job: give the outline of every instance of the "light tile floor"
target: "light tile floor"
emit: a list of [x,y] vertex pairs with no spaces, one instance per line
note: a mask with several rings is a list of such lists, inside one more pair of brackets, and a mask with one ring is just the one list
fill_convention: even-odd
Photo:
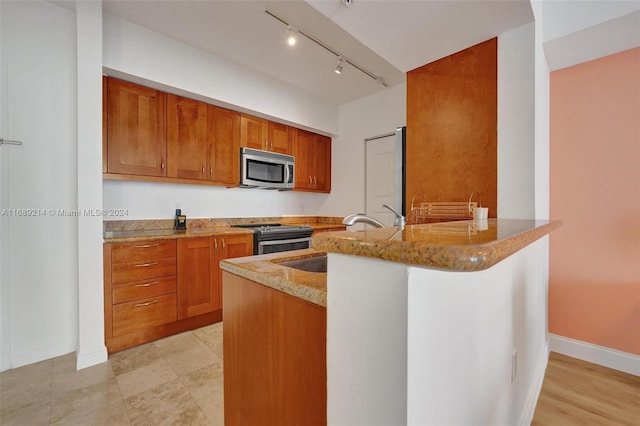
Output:
[[73,425],[223,425],[223,385],[222,322],[143,345],[110,355],[109,362],[77,371],[75,367],[75,354],[70,354],[0,373],[0,426]]

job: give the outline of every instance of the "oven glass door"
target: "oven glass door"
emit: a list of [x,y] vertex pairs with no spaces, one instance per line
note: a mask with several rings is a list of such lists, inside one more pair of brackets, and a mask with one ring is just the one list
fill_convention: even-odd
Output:
[[296,238],[294,239],[283,240],[261,241],[258,244],[258,254],[265,254],[286,251],[304,249],[309,248],[310,244],[311,238]]

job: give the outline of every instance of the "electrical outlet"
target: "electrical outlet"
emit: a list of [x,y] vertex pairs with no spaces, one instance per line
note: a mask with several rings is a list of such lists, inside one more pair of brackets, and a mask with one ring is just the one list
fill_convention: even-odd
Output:
[[512,384],[517,378],[517,351],[514,347],[512,354],[512,362],[511,379]]

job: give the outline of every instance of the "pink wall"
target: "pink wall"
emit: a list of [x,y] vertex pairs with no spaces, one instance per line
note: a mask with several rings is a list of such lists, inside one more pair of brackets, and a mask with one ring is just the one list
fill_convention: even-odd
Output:
[[551,73],[550,108],[550,217],[563,220],[563,226],[550,235],[549,332],[640,356],[640,47]]

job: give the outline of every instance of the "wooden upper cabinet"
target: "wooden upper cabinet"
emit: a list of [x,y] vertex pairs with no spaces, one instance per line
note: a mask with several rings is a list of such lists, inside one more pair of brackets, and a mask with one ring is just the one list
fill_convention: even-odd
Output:
[[269,122],[268,127],[267,150],[270,151],[290,155],[292,154],[292,144],[290,136],[290,127],[279,123]]
[[207,157],[209,161],[209,172],[208,179],[226,185],[238,185],[240,178],[240,115],[238,112],[216,107],[209,105],[207,108]]
[[316,192],[330,192],[331,188],[331,138],[299,129],[294,129],[293,148],[293,154],[296,160],[296,182],[295,189],[300,190]]
[[313,190],[313,177],[315,166],[315,159],[313,153],[314,144],[313,139],[313,133],[299,129],[295,129],[294,133],[293,154],[295,158],[295,188],[300,189]]
[[241,114],[241,146],[261,150],[265,150],[267,145],[268,131],[268,122],[269,121],[247,115]]
[[241,117],[241,146],[254,149],[270,151],[290,155],[292,154],[292,145],[291,130],[289,126],[277,123],[251,116],[242,114]]
[[322,135],[314,134],[315,156],[315,165],[316,165],[314,182],[315,186],[315,190],[322,192],[330,192],[331,188],[331,138]]
[[107,173],[151,176],[166,176],[166,94],[156,90],[120,80],[109,78],[107,82]]
[[167,94],[167,138],[168,142],[167,177],[191,179],[206,179],[209,175],[209,162],[207,158],[207,104],[202,102],[174,95]]
[[213,181],[220,184],[232,185],[237,184],[239,180],[239,168],[240,122],[239,113],[225,109],[215,107],[202,102],[169,94],[167,103],[168,117],[168,177]]

